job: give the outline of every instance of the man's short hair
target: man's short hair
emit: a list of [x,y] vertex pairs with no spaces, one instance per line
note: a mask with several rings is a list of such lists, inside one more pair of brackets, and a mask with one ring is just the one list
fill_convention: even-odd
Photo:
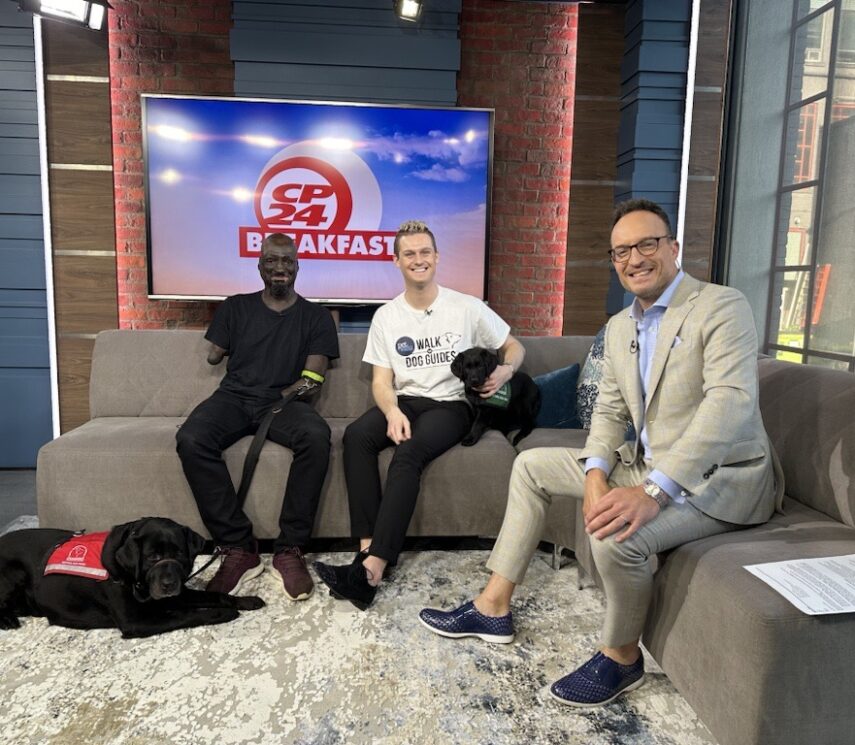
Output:
[[430,237],[434,250],[436,250],[436,242],[435,237],[428,227],[425,222],[418,220],[408,220],[401,224],[396,234],[394,241],[394,253],[397,258],[399,255],[399,242],[401,238],[409,235],[426,234]]
[[296,245],[292,237],[283,233],[272,233],[263,239],[261,246],[261,253],[267,248],[275,247],[290,248],[295,248]]
[[618,204],[614,210],[612,228],[616,225],[618,221],[628,214],[638,211],[644,211],[653,213],[661,219],[665,225],[669,236],[673,235],[672,229],[669,217],[662,207],[657,203],[651,200],[640,198],[623,201]]

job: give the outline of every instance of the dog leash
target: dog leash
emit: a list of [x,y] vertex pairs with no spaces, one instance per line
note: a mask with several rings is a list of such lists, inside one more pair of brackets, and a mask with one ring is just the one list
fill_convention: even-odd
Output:
[[237,494],[238,505],[242,507],[245,501],[259,457],[274,417],[283,410],[284,406],[296,398],[300,397],[318,388],[324,381],[324,376],[309,370],[303,370],[301,374],[303,378],[302,384],[297,388],[272,405],[260,422],[249,448],[244,461],[241,479]]

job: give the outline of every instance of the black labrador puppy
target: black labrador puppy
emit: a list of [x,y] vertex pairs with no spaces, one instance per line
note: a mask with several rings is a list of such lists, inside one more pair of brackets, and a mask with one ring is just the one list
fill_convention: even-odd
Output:
[[119,628],[125,638],[150,636],[177,629],[223,623],[234,620],[241,610],[254,610],[265,606],[261,599],[253,596],[235,597],[226,594],[188,589],[184,585],[192,570],[194,560],[204,547],[204,539],[192,530],[165,518],[148,517],[111,528],[100,553],[103,568],[78,570],[107,576],[103,580],[57,573],[45,574],[46,566],[55,548],[75,535],[70,531],[51,529],[31,529],[16,531],[0,537],[0,629],[18,629],[20,616],[47,617],[49,623],[76,629]]
[[[451,364],[451,372],[464,383],[466,397],[475,410],[475,419],[469,432],[460,443],[465,446],[475,445],[488,428],[498,429],[505,435],[515,429],[520,429],[512,441],[515,446],[536,427],[536,418],[540,409],[540,391],[530,376],[516,371],[510,381],[510,399],[505,406],[497,405],[489,399],[483,399],[475,389],[483,384],[499,364],[498,355],[491,350],[480,347],[473,347],[458,354]],[[498,391],[494,398],[501,398]]]

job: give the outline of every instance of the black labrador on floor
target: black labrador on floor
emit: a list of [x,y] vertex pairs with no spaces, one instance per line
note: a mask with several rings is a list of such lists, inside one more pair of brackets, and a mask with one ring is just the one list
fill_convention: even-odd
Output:
[[473,347],[458,354],[451,364],[451,372],[464,383],[466,397],[475,410],[475,419],[469,432],[460,443],[465,446],[475,445],[488,428],[498,429],[505,435],[516,428],[520,429],[512,441],[515,446],[536,427],[536,418],[540,409],[540,390],[527,373],[515,372],[510,381],[510,401],[506,408],[501,408],[486,402],[475,389],[483,384],[499,364],[498,355],[491,350],[480,347]]
[[145,637],[173,630],[228,622],[238,617],[240,610],[254,610],[265,606],[260,597],[233,597],[227,594],[187,589],[184,585],[192,570],[194,560],[204,547],[204,539],[195,532],[168,519],[147,517],[112,528],[103,545],[101,560],[109,578],[99,581],[88,577],[63,574],[45,574],[46,563],[54,548],[74,535],[71,531],[48,529],[31,529],[12,532],[0,537],[0,629],[18,629],[20,616],[46,616],[49,623],[76,629],[119,628],[124,638]]

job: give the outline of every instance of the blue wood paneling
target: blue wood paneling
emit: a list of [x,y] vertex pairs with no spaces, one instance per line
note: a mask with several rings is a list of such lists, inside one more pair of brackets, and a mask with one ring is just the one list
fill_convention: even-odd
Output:
[[0,2],[0,468],[33,467],[39,447],[51,438],[51,401],[42,214],[37,120],[36,79],[32,15],[18,12],[12,3]]
[[435,0],[429,4],[420,24],[408,24],[397,19],[388,0],[331,0],[322,4],[308,4],[294,0],[271,0],[267,2],[234,1],[234,25],[231,35],[231,54],[235,64],[235,94],[240,96],[392,103],[415,103],[453,105],[457,102],[456,75],[460,65],[459,18],[461,0]]
[[[668,213],[675,231],[678,206],[687,74],[691,4],[690,0],[634,0],[627,6],[625,32],[625,49],[621,67],[621,117],[619,125],[616,202],[642,197],[657,201]],[[607,300],[607,312],[613,315],[632,300],[622,292],[616,275],[612,269],[610,290]]]
[[29,468],[35,466],[35,454],[40,445],[52,439],[51,422],[49,369],[44,367],[32,368],[0,368],[0,410],[3,414],[0,418],[0,441],[3,450],[0,464],[5,468]]

